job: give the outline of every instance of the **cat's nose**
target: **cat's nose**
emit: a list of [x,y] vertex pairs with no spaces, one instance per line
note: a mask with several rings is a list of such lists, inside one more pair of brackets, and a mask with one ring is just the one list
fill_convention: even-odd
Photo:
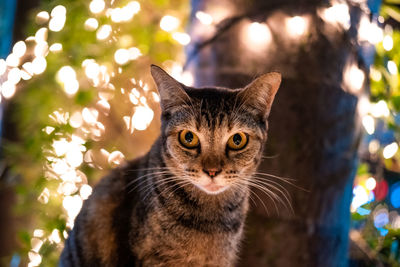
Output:
[[219,174],[222,170],[217,168],[210,168],[206,169],[203,169],[203,173],[204,172],[209,176],[212,178],[213,178]]

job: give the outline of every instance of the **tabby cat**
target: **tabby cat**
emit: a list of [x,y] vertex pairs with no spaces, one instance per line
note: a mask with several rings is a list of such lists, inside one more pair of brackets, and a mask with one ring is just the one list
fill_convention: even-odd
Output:
[[242,234],[245,217],[248,209],[249,183],[261,159],[262,151],[267,138],[267,120],[273,100],[281,81],[281,76],[277,73],[270,73],[263,75],[244,88],[235,90],[224,88],[196,88],[188,87],[176,81],[160,68],[153,65],[150,70],[160,93],[162,116],[161,135],[147,154],[116,169],[100,181],[76,218],[74,227],[65,243],[65,247],[60,258],[60,266],[169,266],[173,267],[190,266],[206,266],[223,267],[234,266]]

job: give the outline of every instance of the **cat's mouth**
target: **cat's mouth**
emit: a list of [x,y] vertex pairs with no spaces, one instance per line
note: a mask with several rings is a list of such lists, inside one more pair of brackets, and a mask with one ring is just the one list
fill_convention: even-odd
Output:
[[204,185],[205,184],[195,184],[198,188],[209,194],[218,194],[226,190],[229,187],[226,185],[224,186],[216,184],[214,181],[210,181],[210,182]]

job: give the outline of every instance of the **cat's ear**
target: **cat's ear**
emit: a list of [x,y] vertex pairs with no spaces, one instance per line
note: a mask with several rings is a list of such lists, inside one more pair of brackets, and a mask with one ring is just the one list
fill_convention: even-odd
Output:
[[254,111],[261,116],[263,120],[266,120],[268,116],[275,96],[279,88],[281,81],[281,74],[276,72],[272,72],[263,75],[259,77],[252,82],[243,89],[239,94],[244,104],[249,108]]
[[185,103],[189,100],[189,97],[183,88],[183,85],[177,81],[161,68],[155,65],[151,65],[151,74],[157,86],[160,95],[160,99],[161,107],[163,111],[171,111],[173,108]]

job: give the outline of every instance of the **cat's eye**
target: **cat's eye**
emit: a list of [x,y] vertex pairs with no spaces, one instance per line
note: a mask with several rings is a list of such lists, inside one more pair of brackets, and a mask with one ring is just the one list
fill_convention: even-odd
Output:
[[228,148],[232,149],[233,150],[239,150],[244,148],[248,142],[248,137],[245,133],[241,132],[237,132],[239,133],[236,133],[229,138],[227,144]]
[[179,134],[179,140],[182,145],[187,148],[195,148],[199,146],[199,139],[196,134],[191,131],[187,130],[182,130]]

